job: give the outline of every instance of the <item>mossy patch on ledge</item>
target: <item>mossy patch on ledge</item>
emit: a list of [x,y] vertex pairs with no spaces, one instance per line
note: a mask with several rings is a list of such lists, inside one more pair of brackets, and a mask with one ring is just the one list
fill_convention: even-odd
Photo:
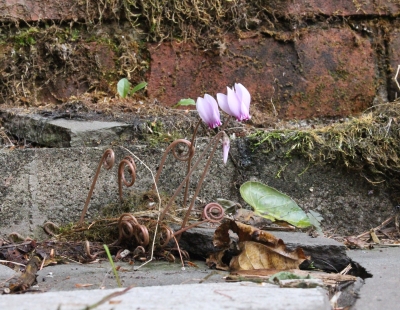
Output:
[[356,171],[369,182],[374,185],[384,185],[390,188],[400,190],[400,161],[399,157],[400,151],[400,101],[378,105],[369,109],[358,117],[352,118],[342,123],[336,123],[324,127],[296,130],[279,130],[269,131],[259,130],[248,137],[253,149],[261,148],[268,153],[274,151],[287,158],[296,155],[304,157],[313,163],[330,163]]

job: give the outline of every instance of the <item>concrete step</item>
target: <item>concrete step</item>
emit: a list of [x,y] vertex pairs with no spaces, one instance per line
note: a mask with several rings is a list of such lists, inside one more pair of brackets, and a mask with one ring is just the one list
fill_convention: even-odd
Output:
[[[320,310],[331,309],[326,291],[320,288],[304,289],[280,288],[272,284],[263,285],[247,282],[235,283],[192,284],[144,287],[135,287],[123,294],[115,297],[95,308],[99,310],[113,309],[117,310],[132,309],[172,309],[181,310],[192,309],[196,310],[211,309],[262,309],[285,310]],[[95,303],[110,294],[122,291],[121,289],[105,290],[94,290],[88,291],[84,289],[80,291],[51,292],[40,294],[10,295],[0,297],[0,309],[6,309],[33,310],[82,309]]]

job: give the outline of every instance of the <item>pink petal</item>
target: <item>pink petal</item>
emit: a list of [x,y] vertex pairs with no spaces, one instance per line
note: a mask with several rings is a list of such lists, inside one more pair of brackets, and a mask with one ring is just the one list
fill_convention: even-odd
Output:
[[235,92],[229,88],[228,87],[227,98],[227,99],[230,111],[231,111],[230,115],[234,116],[239,121],[241,121],[241,102],[239,102],[238,98]]
[[196,107],[199,114],[201,118],[210,128],[214,128],[221,125],[220,116],[218,108],[218,104],[214,98],[206,94],[204,99],[200,97],[199,96],[196,102]]
[[212,109],[212,115],[213,127],[211,128],[214,128],[221,125],[220,116],[220,114],[217,101],[211,96],[207,94],[205,94],[204,98],[209,104]]
[[236,83],[238,84],[235,84],[235,88],[236,92],[242,103],[243,104],[244,104],[247,109],[247,111],[249,111],[251,98],[249,91],[240,83]]
[[229,137],[225,134],[224,133],[222,140],[223,156],[223,160],[224,164],[226,164],[228,157],[230,146],[230,141]]
[[239,83],[235,84],[235,89],[237,96],[237,97],[240,102],[240,117],[237,119],[241,121],[243,120],[247,120],[251,118],[249,114],[249,110],[251,98],[250,94],[246,88],[242,85],[242,84]]
[[228,100],[226,95],[221,93],[218,93],[217,96],[218,103],[221,109],[226,113],[230,115],[232,115],[228,104]]

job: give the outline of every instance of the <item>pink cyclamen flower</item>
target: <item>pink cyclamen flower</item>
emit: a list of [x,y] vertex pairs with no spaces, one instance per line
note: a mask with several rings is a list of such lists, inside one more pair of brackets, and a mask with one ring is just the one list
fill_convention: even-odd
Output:
[[227,87],[227,95],[220,93],[217,94],[218,103],[221,109],[228,114],[235,117],[238,121],[242,121],[247,120],[251,118],[249,112],[251,97],[249,92],[243,85],[239,83],[235,83],[234,88]]
[[211,96],[207,94],[205,94],[204,98],[199,97],[196,102],[196,107],[199,114],[202,120],[208,125],[210,129],[212,129],[221,125],[220,116],[220,114],[217,101]]
[[222,139],[223,158],[224,165],[225,164],[226,164],[228,157],[230,146],[230,140],[227,134],[224,132]]

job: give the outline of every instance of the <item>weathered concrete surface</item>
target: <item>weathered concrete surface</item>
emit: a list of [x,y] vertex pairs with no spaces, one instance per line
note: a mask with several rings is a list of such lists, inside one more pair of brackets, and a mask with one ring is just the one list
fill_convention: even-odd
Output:
[[38,114],[25,113],[18,110],[0,112],[0,121],[7,132],[11,132],[14,136],[45,147],[90,147],[102,145],[111,145],[124,140],[132,140],[137,131],[131,124],[121,122],[109,121],[89,121],[81,119],[52,118],[44,117]]
[[357,310],[393,309],[397,309],[399,305],[400,295],[398,287],[398,277],[400,273],[400,266],[399,261],[400,251],[400,247],[379,247],[372,250],[352,250],[347,252],[348,256],[355,260],[365,267],[368,271],[372,273],[373,277],[365,280],[365,284],[362,286],[359,298],[352,309]]
[[[192,261],[198,267],[186,267],[183,271],[179,258],[175,263],[171,263],[160,261],[154,261],[147,264],[139,269],[134,271],[141,264],[137,261],[134,266],[128,264],[123,262],[115,262],[115,265],[119,267],[119,277],[124,288],[134,284],[137,287],[177,285],[203,283],[225,283],[224,277],[228,275],[228,272],[216,271],[207,267],[204,261]],[[118,288],[117,282],[114,276],[108,261],[97,263],[80,265],[72,263],[65,265],[49,266],[38,272],[38,289],[45,291],[79,291],[83,290],[75,285],[79,283],[87,283],[93,285],[88,286],[86,290],[101,289],[109,289]]]
[[148,93],[150,97],[160,99],[166,106],[172,106],[182,98],[196,98],[206,93],[213,95],[219,92],[226,93],[226,85],[231,86],[234,81],[239,82],[246,86],[252,95],[252,124],[259,126],[268,127],[268,119],[265,115],[277,113],[278,117],[288,119],[298,118],[327,117],[350,115],[362,111],[369,106],[377,95],[376,85],[378,80],[375,53],[369,39],[346,27],[325,29],[315,28],[303,29],[298,34],[284,33],[266,36],[257,32],[244,34],[239,41],[233,35],[224,36],[224,50],[218,55],[200,51],[190,43],[166,43],[153,45],[150,49],[152,69],[149,76]]
[[[265,309],[268,304],[268,309],[287,310],[326,310],[331,309],[326,293],[323,289],[281,289],[271,284],[261,285],[253,283],[219,283],[217,284],[198,284],[135,288],[120,296],[111,299],[115,302],[109,302],[99,305],[96,309],[103,310],[111,308],[117,310],[142,308],[147,309],[200,309]],[[87,291],[75,292],[52,292],[41,294],[14,296],[3,296],[0,300],[0,308],[7,309],[53,310],[58,309],[82,309],[101,300],[105,296],[119,290],[94,290],[89,295]]]
[[[16,230],[24,234],[33,233],[35,229],[47,220],[66,223],[76,220],[79,216],[83,207],[98,164],[105,148],[65,148],[63,149],[32,149],[8,151],[0,150],[0,162],[2,181],[0,197],[0,229],[2,233],[9,233]],[[118,202],[117,167],[120,160],[129,153],[116,147],[116,165],[110,171],[102,170],[93,194],[87,218],[93,218],[101,208],[108,204]],[[200,199],[208,202],[220,197],[230,197],[232,189],[230,185],[231,176],[234,169],[233,164],[226,168],[222,162],[222,152],[219,150],[210,168],[214,177],[207,179],[200,194]],[[164,167],[159,186],[160,190],[171,194],[184,178],[186,167],[172,159],[171,163]],[[146,145],[129,146],[130,150],[150,167],[154,173],[159,164],[163,150],[159,148],[153,148]],[[136,161],[137,169],[137,178],[133,191],[144,191],[149,190],[153,183],[151,174],[140,162]],[[196,185],[200,175],[197,171],[193,177],[192,188]],[[198,150],[202,150],[206,146],[199,140],[197,146]],[[205,167],[203,162],[198,171]]]
[[[273,153],[266,155],[260,149],[252,152],[245,139],[238,138],[231,142],[231,156],[226,165],[222,164],[222,153],[220,145],[199,195],[198,207],[219,198],[236,201],[246,206],[240,197],[238,188],[246,181],[257,180],[284,192],[297,202],[305,211],[314,210],[321,213],[324,218],[322,224],[325,230],[342,234],[352,234],[367,230],[378,225],[392,215],[392,205],[387,195],[368,184],[360,176],[333,166],[310,165],[307,161],[294,157],[289,161]],[[67,223],[78,219],[84,205],[97,165],[106,147],[97,148],[30,149],[8,151],[6,148],[0,151],[0,230],[3,235],[16,231],[24,234],[32,234],[41,232],[41,226],[47,219],[59,223]],[[109,171],[102,170],[91,201],[87,218],[92,219],[99,214],[99,210],[108,204],[118,202],[117,164]],[[170,156],[161,175],[160,190],[172,194],[184,177],[186,168]],[[162,147],[151,147],[145,144],[135,144],[127,147],[155,172],[163,152]],[[137,178],[133,190],[138,191],[148,190],[153,184],[150,172],[137,160]],[[204,160],[192,179],[191,191],[193,191],[204,165]],[[197,156],[205,147],[208,138],[199,138],[197,142]],[[129,153],[115,146],[116,163]]]

